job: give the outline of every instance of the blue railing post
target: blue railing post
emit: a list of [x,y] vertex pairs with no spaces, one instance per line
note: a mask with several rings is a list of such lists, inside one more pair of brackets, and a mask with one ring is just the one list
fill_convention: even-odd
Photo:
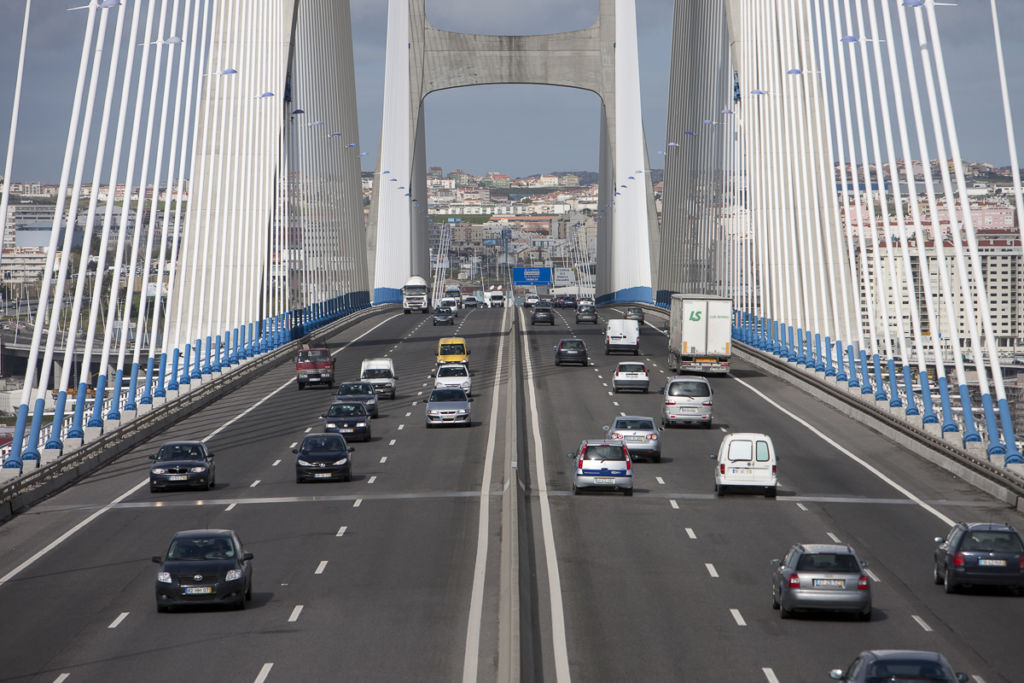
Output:
[[843,346],[842,340],[837,338],[835,341],[836,357],[836,372],[835,377],[837,382],[843,382],[847,381],[847,373],[845,369]]
[[[804,366],[806,365],[807,361],[804,344],[804,336],[802,328],[797,328],[796,331],[797,342],[791,354],[791,361],[795,361],[797,365]],[[791,341],[793,331],[791,326]]]
[[17,469],[21,470],[23,466],[23,462],[21,457],[27,419],[28,413],[28,404],[21,404],[18,409],[16,418],[16,422],[11,452],[4,461],[3,466],[5,468]]
[[84,431],[82,425],[84,419],[85,401],[88,387],[85,381],[79,383],[76,395],[75,405],[75,409],[72,420],[72,424],[67,434],[67,438],[84,439]]
[[988,392],[982,394],[981,398],[989,440],[989,445],[987,449],[988,456],[997,455],[1005,455],[1006,450],[1001,441],[1000,434],[994,412],[994,406],[991,394]]
[[179,357],[180,351],[176,346],[172,351],[171,370],[169,376],[170,378],[167,385],[167,391],[175,391],[179,390],[178,369]]
[[847,354],[849,370],[848,386],[851,388],[856,388],[860,386],[860,382],[858,378],[855,359],[855,352],[852,344],[847,344]]
[[22,454],[22,460],[35,460],[37,468],[40,463],[40,455],[38,449],[38,443],[41,430],[42,419],[45,407],[45,400],[41,397],[36,399],[34,404],[33,415],[28,442],[26,447]]
[[124,406],[124,410],[137,410],[136,397],[136,393],[138,378],[139,365],[137,362],[133,362],[131,368],[129,383],[129,391]]
[[202,359],[202,342],[201,338],[197,338],[195,344],[195,361],[190,375],[191,379],[201,379],[202,377],[201,363]]
[[968,385],[963,384],[959,386],[959,394],[961,399],[962,415],[964,423],[964,443],[980,442],[981,438],[975,426],[971,404]]
[[152,405],[153,399],[152,391],[154,370],[155,366],[155,359],[151,356],[147,358],[146,369],[143,392],[138,403],[145,405]]
[[158,372],[157,385],[154,393],[154,397],[162,398],[166,397],[165,381],[167,368],[167,355],[166,351],[162,351],[160,357],[160,362]]
[[880,356],[877,352],[872,355],[872,362],[875,379],[875,391],[874,396],[877,401],[885,401],[888,397],[885,388],[882,376],[880,360]]
[[943,375],[938,378],[938,385],[943,415],[943,422],[941,431],[944,433],[959,431],[957,424],[953,418],[951,402],[948,385],[948,381],[947,376]]
[[66,406],[67,392],[64,390],[59,391],[55,405],[55,410],[50,435],[43,448],[57,450],[62,450],[62,441],[60,432]]
[[903,369],[904,387],[907,398],[906,414],[909,416],[914,415],[918,415],[919,411],[917,407],[914,392],[911,369],[909,365],[904,364]]
[[105,396],[106,384],[106,374],[102,373],[97,377],[96,392],[96,396],[94,402],[92,414],[87,424],[89,428],[103,428],[102,407]]
[[[859,353],[862,377],[861,382],[861,393],[866,395],[873,393],[870,377],[870,370],[867,358],[867,354],[865,349],[861,349]],[[873,354],[876,359],[878,354]]]
[[221,364],[220,360],[221,354],[221,343],[222,339],[220,334],[215,335],[213,345],[208,350],[208,358],[209,372],[219,372],[221,369]]
[[210,374],[213,370],[211,361],[211,357],[213,342],[213,337],[209,335],[206,338],[205,352],[204,361],[201,370],[202,375]]
[[[890,407],[902,407],[902,402],[898,390],[897,376],[894,359],[890,358],[887,361],[887,368],[889,376],[889,401]],[[908,401],[910,396],[908,393]]]
[[1016,438],[1014,432],[1012,418],[1007,400],[1003,398],[998,400],[998,406],[1006,447],[1006,451],[1004,459],[1004,466],[1011,464],[1024,464],[1024,458],[1020,452],[1016,445]]
[[922,408],[923,408],[922,419],[922,424],[937,424],[939,420],[934,411],[932,400],[930,384],[927,369],[923,372],[919,372],[919,378],[921,386]]
[[113,391],[112,395],[111,408],[107,415],[107,419],[114,420],[119,420],[121,416],[120,409],[120,396],[123,384],[123,370],[119,367],[115,374],[115,380],[112,386]]

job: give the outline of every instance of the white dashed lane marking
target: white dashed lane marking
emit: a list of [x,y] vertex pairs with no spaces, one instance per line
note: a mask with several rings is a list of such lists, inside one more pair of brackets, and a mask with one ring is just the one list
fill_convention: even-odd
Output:
[[768,667],[763,667],[762,670],[765,676],[766,680],[770,683],[779,683],[779,680],[776,676],[772,668]]
[[871,570],[865,567],[864,571],[874,582],[879,583],[881,582],[879,577]]
[[277,466],[281,463],[281,459],[277,459],[272,463],[272,467],[276,467]]
[[368,484],[372,484],[374,483],[376,479],[376,475],[373,475],[369,477],[367,481]]
[[666,483],[665,482],[663,478],[657,475],[656,480],[659,483],[657,484],[663,485]]
[[396,439],[391,439],[389,443],[389,446],[394,446],[396,442]]
[[254,683],[264,683],[268,677],[273,666],[273,663],[265,663],[262,667],[258,675],[254,681]]
[[747,625],[739,610],[735,608],[731,608],[730,612],[735,621],[737,625],[742,627]]
[[685,530],[688,536],[691,540],[696,540],[697,536],[692,528],[687,527]]
[[405,417],[410,417],[412,413],[411,412],[407,412],[405,415]]
[[293,623],[297,621],[303,609],[303,605],[295,605],[288,619],[288,622]]
[[130,612],[121,612],[111,623],[108,627],[108,629],[115,629],[126,619]]
[[397,430],[401,431],[402,430],[403,430],[405,425],[404,424],[400,424],[399,426],[398,424]]
[[827,534],[826,534],[834,543],[838,544],[842,543],[838,536],[831,532],[827,532]]
[[225,512],[233,510],[237,505],[237,503],[232,503],[226,507]]
[[926,632],[932,632],[933,630],[920,616],[916,615],[911,615],[913,620]]
[[387,459],[387,456],[382,456],[379,462],[382,464],[386,463]]
[[705,563],[705,566],[709,574],[713,578],[719,578],[719,575],[716,569],[712,563]]
[[337,532],[336,535],[338,537],[342,537],[345,533],[347,530],[347,526],[341,526]]
[[296,447],[298,442],[294,442],[288,447],[290,448],[294,448]]
[[804,511],[806,511],[809,509],[802,503],[797,502],[796,504],[798,508]]
[[327,567],[328,561],[325,560],[320,562],[314,572],[315,575],[319,575],[324,573],[324,571]]
[[356,508],[360,507],[362,503],[362,499],[360,498],[361,499],[356,499],[354,502],[353,507]]
[[679,509],[678,503],[673,499],[670,499],[669,502],[672,508],[675,509]]
[[250,488],[254,488],[260,484],[261,482],[261,480],[256,480],[251,483]]
[[305,433],[310,433],[312,431],[312,427],[307,427],[305,431]]
[[613,401],[613,405],[617,407],[619,407],[620,404],[616,401]]
[[61,673],[54,681],[54,683],[62,683],[68,679],[70,677],[70,673],[64,672],[66,673]]

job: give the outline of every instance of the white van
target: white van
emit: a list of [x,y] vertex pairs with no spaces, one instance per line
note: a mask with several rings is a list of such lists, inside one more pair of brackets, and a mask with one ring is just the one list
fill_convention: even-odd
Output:
[[617,319],[610,319],[605,330],[605,351],[606,355],[613,351],[623,351],[630,352],[635,356],[639,354],[639,324],[637,320]]
[[396,384],[398,378],[395,374],[393,360],[389,358],[376,358],[372,359],[364,359],[361,364],[360,379],[373,385],[376,394],[381,395],[386,394],[390,399],[394,399],[396,394]]
[[759,433],[733,433],[725,436],[720,446],[717,458],[715,473],[715,489],[719,497],[723,495],[727,487],[744,488],[761,488],[766,497],[775,497],[777,489],[777,460],[772,441],[768,435]]

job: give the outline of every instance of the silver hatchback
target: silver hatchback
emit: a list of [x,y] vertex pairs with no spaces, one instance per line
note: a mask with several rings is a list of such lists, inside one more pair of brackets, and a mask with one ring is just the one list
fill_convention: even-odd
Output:
[[605,426],[606,438],[610,440],[622,441],[631,457],[635,459],[641,457],[651,459],[656,462],[660,462],[661,458],[660,431],[652,417],[632,416],[621,416],[615,418],[611,426]]
[[771,561],[771,601],[773,608],[780,610],[780,617],[789,618],[795,610],[817,610],[855,613],[862,620],[870,620],[872,612],[871,586],[864,569],[866,562],[861,562],[851,546],[838,544],[797,544],[792,546],[784,559]]
[[574,495],[585,489],[621,490],[627,497],[633,494],[633,480],[630,455],[622,441],[606,440],[584,440],[576,451],[568,453],[568,457],[574,460],[572,484]]
[[711,386],[706,378],[699,376],[678,376],[669,380],[662,391],[664,395],[662,419],[662,426],[698,423],[709,429],[712,425],[713,398]]

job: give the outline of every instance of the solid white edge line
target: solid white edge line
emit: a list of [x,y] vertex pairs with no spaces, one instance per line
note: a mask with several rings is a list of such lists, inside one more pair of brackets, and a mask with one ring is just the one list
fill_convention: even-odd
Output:
[[926,632],[932,632],[933,630],[920,616],[916,615],[911,615],[912,619]]
[[297,604],[293,609],[288,619],[289,624],[290,623],[298,622],[297,621],[304,607],[302,604]]
[[522,321],[521,336],[523,340],[524,367],[529,399],[529,420],[531,424],[534,444],[534,473],[539,501],[551,606],[551,620],[553,653],[555,664],[556,681],[563,682],[570,682],[570,676],[564,613],[557,560],[544,462],[543,446],[539,429],[539,416],[529,346],[526,338],[525,315],[520,311]]
[[114,629],[118,627],[124,620],[129,614],[129,612],[121,612],[111,623],[108,627],[108,629]]
[[264,683],[267,679],[274,664],[269,662],[268,663],[264,663],[254,682],[255,683]]
[[733,380],[738,382],[781,412],[806,428],[827,443],[866,469],[884,482],[951,527],[955,524],[954,520],[939,511],[930,505],[872,465],[841,445],[833,439],[806,421],[780,405],[747,382],[734,376],[730,375]]
[[747,624],[741,614],[739,610],[735,608],[730,608],[730,612],[735,621],[738,626],[746,626]]
[[[492,474],[495,448],[500,387],[501,361],[504,350],[505,334],[499,334],[499,341],[492,393],[492,403],[480,492],[477,541],[466,636],[462,680],[466,683],[475,683],[478,679],[480,652],[480,639],[482,627],[484,594],[489,536],[490,481]],[[504,309],[499,330],[504,330],[509,309]]]
[[322,575],[327,566],[328,562],[327,560],[322,560],[324,561],[320,561],[314,572],[315,575]]
[[779,680],[771,667],[762,667],[762,671],[765,676],[766,680],[770,683],[779,683]]

